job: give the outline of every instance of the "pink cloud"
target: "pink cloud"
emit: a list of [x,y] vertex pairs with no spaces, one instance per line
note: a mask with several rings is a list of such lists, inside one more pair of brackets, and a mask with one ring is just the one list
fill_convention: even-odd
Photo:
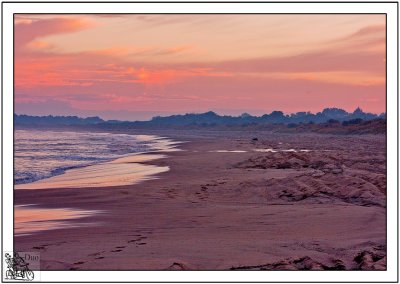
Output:
[[385,50],[381,48],[384,32],[383,26],[370,26],[319,49],[301,54],[277,57],[249,58],[218,62],[214,61],[198,63],[191,62],[170,64],[161,64],[154,60],[150,62],[126,59],[133,54],[139,54],[154,58],[165,55],[177,55],[195,49],[189,45],[172,45],[168,48],[137,46],[120,46],[83,52],[58,54],[53,51],[54,47],[46,42],[42,37],[55,34],[76,32],[90,27],[94,23],[78,18],[56,18],[31,21],[20,20],[15,26],[16,41],[15,76],[16,102],[21,104],[40,103],[45,107],[47,101],[79,110],[95,110],[100,112],[124,110],[133,111],[161,110],[171,112],[204,111],[217,108],[239,109],[264,109],[268,111],[279,109],[291,112],[304,110],[317,111],[328,106],[336,106],[351,110],[358,106],[369,111],[382,112],[385,107]]
[[224,62],[210,65],[216,68],[229,71],[252,72],[315,72],[338,71],[358,71],[379,73],[384,74],[385,70],[384,55],[375,54],[364,52],[343,52],[343,50],[330,50],[326,51],[320,51],[292,56],[273,58],[262,58],[239,60]]
[[85,19],[77,18],[51,18],[49,19],[44,19],[28,21],[20,21],[15,24],[15,45],[17,49],[23,47],[30,42],[38,38],[45,36],[63,33],[67,33],[76,32],[90,27],[95,24]]

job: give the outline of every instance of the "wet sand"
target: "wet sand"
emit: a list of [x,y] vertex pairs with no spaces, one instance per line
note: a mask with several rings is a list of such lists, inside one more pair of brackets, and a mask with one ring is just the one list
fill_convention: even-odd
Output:
[[[342,136],[307,134],[277,134],[262,132],[171,131],[158,134],[186,142],[178,147],[185,151],[166,153],[166,158],[142,162],[146,164],[169,167],[169,171],[156,174],[158,178],[132,185],[98,188],[68,188],[15,190],[15,205],[32,204],[48,208],[69,208],[81,210],[100,210],[104,213],[72,220],[77,226],[40,232],[27,236],[15,236],[15,251],[40,251],[42,270],[217,270],[240,269],[293,270],[299,269],[336,270],[386,270],[386,148],[385,135]],[[253,149],[273,149],[274,151],[257,151]]]
[[95,223],[91,224],[89,223],[83,224],[79,222],[74,222],[71,220],[87,217],[96,214],[104,213],[100,210],[81,210],[66,208],[42,208],[32,204],[29,205],[15,206],[14,217],[15,221],[14,228],[14,235],[16,236],[31,235],[43,231],[58,229],[70,228],[74,227],[95,225]]
[[165,172],[169,170],[169,166],[159,166],[144,164],[142,163],[166,157],[164,155],[150,154],[138,154],[117,159],[109,162],[105,162],[81,168],[67,170],[64,174],[55,176],[45,179],[26,184],[21,184],[15,185],[15,189],[19,189],[68,188],[88,188],[118,186],[129,185],[145,181],[154,178],[157,174]]

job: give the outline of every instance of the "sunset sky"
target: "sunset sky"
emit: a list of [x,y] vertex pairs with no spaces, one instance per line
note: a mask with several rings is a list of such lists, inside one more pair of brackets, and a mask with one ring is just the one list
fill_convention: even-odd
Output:
[[280,110],[286,113],[301,111],[317,112],[326,107],[339,107],[352,112],[358,105],[365,111],[380,113],[385,111],[385,15],[150,15],[100,15],[16,15],[15,21],[15,112],[19,114],[99,116],[105,119],[147,119],[153,116],[192,112],[216,111],[217,113],[237,115],[244,112],[258,115]]

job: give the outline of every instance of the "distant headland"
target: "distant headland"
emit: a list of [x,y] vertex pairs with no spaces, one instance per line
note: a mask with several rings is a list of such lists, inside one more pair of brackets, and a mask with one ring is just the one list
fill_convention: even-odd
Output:
[[129,124],[135,126],[226,126],[276,124],[284,124],[289,126],[294,126],[294,124],[312,124],[329,123],[356,124],[362,121],[368,121],[378,119],[386,119],[386,113],[377,114],[365,112],[359,108],[350,113],[340,108],[326,108],[319,112],[315,113],[307,112],[300,112],[289,114],[285,114],[281,111],[276,111],[260,116],[255,116],[245,113],[238,116],[220,115],[212,111],[201,113],[188,113],[179,115],[163,116],[156,116],[147,121],[132,121],[110,120],[104,120],[97,116],[84,118],[73,116],[55,116],[51,115],[45,116],[34,116],[22,114],[14,114],[14,125],[39,126],[66,125],[87,125],[110,124]]

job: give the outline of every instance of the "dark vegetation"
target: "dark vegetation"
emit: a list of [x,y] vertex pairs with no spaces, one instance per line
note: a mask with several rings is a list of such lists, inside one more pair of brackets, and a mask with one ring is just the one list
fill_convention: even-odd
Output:
[[114,125],[137,126],[176,126],[205,127],[228,126],[238,126],[251,127],[263,125],[285,124],[289,128],[294,128],[306,124],[310,125],[327,123],[328,125],[341,124],[344,126],[357,125],[367,121],[386,118],[385,113],[378,115],[364,112],[358,107],[353,113],[349,113],[341,109],[335,108],[327,108],[315,114],[308,112],[299,112],[286,115],[280,111],[276,111],[260,116],[253,116],[246,113],[238,116],[219,115],[211,111],[199,114],[191,113],[180,115],[175,115],[163,117],[157,116],[148,121],[126,121],[110,120],[106,121],[98,117],[81,118],[76,116],[42,116],[14,115],[14,121],[15,125],[39,126],[62,125],[95,125],[99,124],[104,125],[110,124]]

